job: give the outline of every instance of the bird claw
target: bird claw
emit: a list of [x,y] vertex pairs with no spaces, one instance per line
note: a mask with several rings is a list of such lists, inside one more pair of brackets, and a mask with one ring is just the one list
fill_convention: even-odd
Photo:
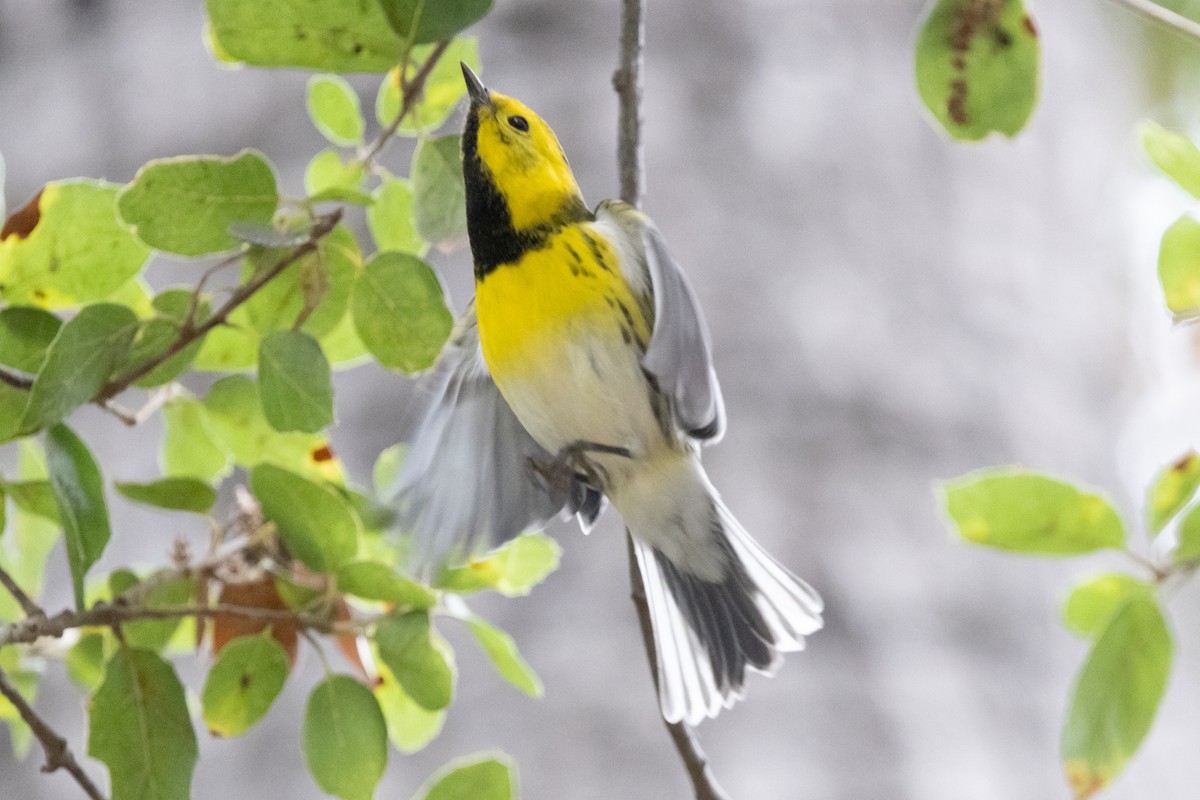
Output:
[[578,440],[563,447],[551,460],[547,461],[531,457],[529,461],[530,468],[536,473],[551,487],[565,493],[570,493],[572,481],[579,480],[590,486],[599,487],[604,485],[604,469],[586,456],[590,453],[596,453],[631,458],[633,453],[627,448],[582,440]]

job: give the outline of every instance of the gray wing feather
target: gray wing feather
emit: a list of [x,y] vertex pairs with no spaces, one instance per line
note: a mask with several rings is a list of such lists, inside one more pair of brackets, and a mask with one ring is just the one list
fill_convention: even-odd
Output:
[[401,529],[414,535],[413,561],[424,566],[442,559],[464,557],[545,524],[566,507],[573,513],[583,495],[579,486],[554,487],[530,467],[532,458],[547,464],[552,457],[532,439],[514,415],[489,374],[480,346],[474,306],[466,311],[432,370],[418,383],[417,392],[425,394],[427,406],[415,430],[409,454],[392,490]]
[[[627,237],[634,237],[643,256],[653,300],[654,319],[651,337],[642,361],[643,367],[655,376],[661,390],[672,399],[672,412],[678,427],[692,438],[717,442],[724,433],[725,415],[722,395],[713,364],[710,336],[696,297],[681,267],[671,255],[661,234],[649,219],[626,204],[611,201],[602,205],[598,212],[609,214]],[[627,271],[627,275],[636,291],[645,278]]]

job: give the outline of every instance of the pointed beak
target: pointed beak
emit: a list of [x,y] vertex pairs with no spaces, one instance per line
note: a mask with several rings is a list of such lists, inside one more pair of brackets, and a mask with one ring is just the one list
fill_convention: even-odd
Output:
[[469,96],[473,105],[492,105],[491,94],[478,77],[465,62],[460,62],[461,67]]

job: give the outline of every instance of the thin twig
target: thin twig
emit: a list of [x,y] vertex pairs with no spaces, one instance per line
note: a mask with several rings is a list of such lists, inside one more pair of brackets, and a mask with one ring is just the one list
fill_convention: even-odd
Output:
[[[622,20],[620,40],[620,65],[612,78],[619,100],[618,139],[618,161],[621,199],[635,206],[640,206],[645,187],[641,131],[642,70],[644,42],[644,0],[622,0]],[[696,800],[727,800],[727,796],[719,786],[705,755],[692,731],[683,723],[671,723],[663,720],[691,780]],[[633,538],[626,529],[632,602],[636,609],[645,649],[657,694],[659,689],[658,660],[653,628],[643,582],[636,560]]]
[[644,0],[622,0],[622,21],[620,37],[620,65],[613,76],[613,84],[618,96],[618,162],[621,200],[640,207],[645,186],[641,133],[642,73],[644,41]]
[[0,668],[0,692],[17,710],[21,717],[41,744],[45,754],[45,762],[41,771],[48,773],[64,768],[76,781],[87,795],[94,800],[106,800],[105,796],[78,763],[64,738],[40,717],[13,685],[4,671]]
[[1166,26],[1178,33],[1194,38],[1200,39],[1200,22],[1193,20],[1150,0],[1111,0],[1143,16]]
[[308,240],[299,245],[272,267],[240,286],[212,316],[199,325],[185,323],[181,328],[174,342],[164,351],[104,386],[93,402],[102,404],[124,390],[195,341],[226,322],[229,315],[288,267],[317,250],[320,240],[332,231],[342,217],[342,209],[336,208],[329,213],[316,218],[310,231]]
[[[730,800],[718,783],[706,756],[691,730],[683,723],[671,723],[663,720],[691,780],[696,800]],[[631,591],[631,599],[635,606],[645,649],[650,665],[656,694],[660,689],[657,668],[657,651],[650,613],[644,587],[636,561],[633,540],[627,530],[627,543]]]
[[27,617],[44,617],[45,613],[19,585],[11,575],[0,566],[0,584],[17,600]]
[[407,55],[399,67],[399,75],[401,96],[401,107],[395,119],[371,144],[359,162],[369,166],[396,133],[400,125],[422,95],[426,80],[434,67],[450,44],[449,39],[438,43],[428,58],[418,70],[411,81],[407,81],[404,76],[407,65]]

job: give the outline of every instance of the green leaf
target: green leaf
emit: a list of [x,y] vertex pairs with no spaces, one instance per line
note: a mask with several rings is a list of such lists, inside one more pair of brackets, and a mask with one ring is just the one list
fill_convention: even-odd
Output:
[[0,153],[0,220],[4,219],[7,215],[7,211],[4,194],[4,186],[6,178],[6,165],[2,153]]
[[972,0],[938,0],[921,29],[916,44],[916,82],[922,101],[950,135],[959,140],[981,140],[993,131],[1012,137],[1024,127],[1036,104],[1039,78],[1039,47],[1037,31],[1021,0],[997,0],[991,3]]
[[1063,608],[1064,623],[1070,631],[1082,637],[1089,638],[1103,632],[1113,615],[1134,597],[1153,597],[1153,585],[1121,573],[1113,573],[1099,576],[1081,583],[1072,590]]
[[[259,290],[243,307],[247,313],[244,323],[263,336],[275,331],[290,330],[301,320],[300,330],[321,340],[346,316],[351,291],[362,263],[361,253],[353,234],[343,226],[337,226],[319,242],[317,252],[301,259]],[[248,279],[255,271],[273,266],[291,251],[267,250],[254,253],[247,259],[244,279]]]
[[303,475],[341,483],[343,478],[340,462],[334,457],[326,439],[321,435],[298,432],[280,432],[275,430],[265,418],[256,382],[244,376],[231,376],[215,383],[204,401],[205,411],[216,439],[238,465],[248,468],[264,463],[275,464]]
[[515,687],[531,697],[541,697],[543,693],[543,686],[538,676],[520,654],[513,638],[508,634],[477,616],[472,615],[463,618],[501,676]]
[[1151,538],[1156,536],[1162,529],[1193,497],[1200,486],[1200,454],[1190,451],[1174,463],[1160,471],[1150,488],[1147,505]]
[[345,79],[335,73],[311,76],[307,85],[306,107],[309,115],[318,131],[333,144],[346,147],[362,143],[365,126],[358,95]]
[[373,192],[374,204],[367,209],[367,221],[378,250],[404,252],[419,255],[426,245],[417,233],[413,219],[413,200],[410,186],[407,180],[389,177]]
[[557,568],[561,555],[561,548],[554,540],[542,533],[536,532],[516,537],[483,558],[471,560],[466,566],[442,570],[436,585],[440,588],[458,592],[465,592],[488,588],[493,589],[507,596],[525,596],[551,572]]
[[377,458],[373,467],[373,487],[377,496],[385,497],[391,494],[393,486],[409,450],[406,444],[402,443],[390,446],[381,451]]
[[336,674],[327,678],[313,690],[307,703],[304,726],[304,749],[309,769],[322,790],[345,800],[370,800],[385,770],[387,761],[387,737],[386,724],[378,702],[370,690],[350,677]]
[[12,499],[17,507],[25,512],[56,523],[59,523],[58,503],[52,487],[48,480],[39,479],[24,481],[0,481],[0,489]]
[[261,503],[265,519],[275,523],[281,538],[295,556],[317,572],[330,574],[353,557],[357,548],[358,524],[347,502],[334,491],[274,465],[263,464],[254,468],[251,479],[252,491]]
[[374,688],[375,695],[385,716],[389,739],[400,752],[410,754],[421,750],[440,732],[444,724],[446,714],[445,710],[430,711],[417,704],[404,690],[393,674],[377,655],[376,662],[379,678]]
[[365,561],[356,561],[342,565],[337,577],[337,586],[343,592],[363,599],[387,603],[399,608],[429,608],[436,604],[437,596],[432,590],[420,584],[402,577],[391,568],[381,563]]
[[449,135],[420,141],[414,153],[410,172],[414,197],[414,221],[421,238],[435,243],[459,238],[466,234],[465,193],[461,156],[461,135]]
[[[473,37],[464,37],[453,40],[427,75],[421,96],[397,129],[400,134],[415,135],[422,131],[432,131],[442,126],[460,98],[467,92],[460,65],[463,61],[477,73],[481,72],[477,40]],[[400,66],[395,66],[383,79],[376,97],[376,117],[382,127],[390,127],[401,109],[403,99],[400,89]],[[410,82],[435,49],[435,45],[413,47],[406,71],[406,77]]]
[[319,152],[310,162],[306,169],[304,181],[306,192],[311,196],[320,196],[321,201],[342,199],[342,192],[348,192],[352,195],[361,194],[361,184],[366,175],[366,169],[362,164],[352,161],[345,163],[335,149],[327,149]]
[[418,44],[437,42],[450,38],[486,15],[492,5],[492,0],[437,0],[433,3],[426,0],[380,0],[389,24],[402,39],[409,39]]
[[1200,315],[1200,221],[1185,214],[1166,230],[1161,241],[1158,263],[1158,273],[1167,306],[1177,320],[1193,318]]
[[[47,561],[51,551],[59,540],[61,529],[59,524],[25,511],[19,504],[8,520],[8,533],[0,541],[0,563],[26,591],[34,599],[41,595]],[[27,483],[44,480],[48,474],[40,445],[34,439],[24,439],[18,444],[17,475],[20,482]],[[0,592],[0,619],[14,620],[23,614],[15,601],[4,592]],[[54,513],[57,517],[57,499],[54,499]]]
[[1133,597],[1114,613],[1096,640],[1076,681],[1063,731],[1062,756],[1068,780],[1078,798],[1089,796],[1107,785],[1119,774],[1150,728],[1165,690],[1173,653],[1172,637],[1153,596],[1136,592]]
[[1085,492],[1067,483],[1042,475],[1013,468],[996,468],[977,471],[940,485],[945,510],[955,532],[967,541],[1010,551],[1048,555],[1073,555],[1124,545],[1125,535],[1123,523],[1109,501],[1100,495]]
[[209,32],[215,56],[225,61],[239,61],[263,67],[297,67],[334,72],[385,72],[399,60],[404,50],[404,41],[391,29],[378,2],[321,2],[317,0],[261,0],[247,4],[241,0],[206,0],[210,23]]
[[49,347],[62,325],[61,320],[53,314],[33,306],[17,306],[0,309],[0,363],[28,373],[37,373],[45,359]]
[[[195,585],[190,579],[165,572],[154,574],[148,578],[151,588],[145,592],[142,601],[147,608],[158,610],[174,609],[188,607],[194,604]],[[121,628],[126,642],[129,646],[158,652],[167,646],[183,622],[181,617],[158,620],[145,620],[125,623]],[[126,594],[132,590],[145,591],[141,581],[131,574],[121,582],[113,581],[119,572],[109,577],[114,599]],[[132,585],[124,585],[130,577],[133,581]]]
[[386,252],[377,254],[369,260],[352,293],[351,308],[357,333],[367,347],[383,366],[411,373],[432,365],[453,327],[453,319],[446,304],[445,293],[435,272],[421,260],[408,254]]
[[316,340],[300,331],[280,331],[268,335],[261,343],[259,357],[260,395],[265,417],[276,430],[316,433],[333,423],[333,391],[330,366]]
[[382,659],[408,695],[423,708],[434,710],[445,708],[451,701],[455,676],[447,646],[433,632],[427,611],[419,610],[401,614],[390,614],[377,623],[375,639]]
[[417,793],[426,800],[511,800],[514,796],[514,768],[508,756],[503,754],[478,754],[464,759],[458,759],[443,767],[432,780],[432,786],[426,791]]
[[105,674],[104,649],[104,634],[84,632],[67,653],[65,660],[68,676],[78,686],[91,692],[100,686]]
[[204,722],[214,735],[226,737],[241,735],[257,722],[267,711],[282,689],[291,667],[285,650],[268,634],[237,637],[222,648],[206,679],[201,698]]
[[273,169],[262,155],[252,150],[244,150],[232,157],[190,156],[151,161],[140,169],[132,182],[122,189],[117,198],[118,210],[125,222],[132,226],[139,239],[151,247],[183,255],[194,256],[233,249],[240,243],[229,231],[230,225],[237,223],[270,224],[279,201]]
[[191,396],[172,398],[164,404],[162,412],[165,426],[165,433],[159,462],[164,474],[171,477],[192,478],[207,482],[224,476],[228,471],[229,456],[213,431],[204,406]]
[[185,511],[202,514],[208,514],[217,498],[217,492],[209,484],[195,478],[179,477],[168,477],[147,483],[115,482],[114,486],[122,495],[135,502],[163,509]]
[[32,201],[34,227],[31,231],[14,233],[0,241],[0,300],[7,304],[30,304],[51,309],[68,307],[106,298],[142,270],[150,251],[134,238],[118,218],[114,203],[119,186],[107,182],[78,179],[47,184]]
[[65,425],[59,424],[49,430],[46,437],[46,456],[50,482],[57,499],[65,536],[68,561],[77,608],[84,608],[84,579],[88,570],[101,556],[110,538],[110,524],[104,495],[103,480],[98,466],[85,444]]
[[180,800],[188,798],[192,775],[198,756],[198,749],[182,686],[170,665],[153,652],[123,647],[109,661],[104,681],[90,703],[88,754],[107,764],[111,776],[111,800]]
[[28,394],[28,401],[19,426],[20,433],[31,433],[51,426],[67,417],[79,406],[90,401],[104,385],[116,365],[123,361],[137,329],[138,321],[129,308],[108,304],[96,304],[84,308],[61,328],[48,349],[45,360]]
[[1151,120],[1144,120],[1137,126],[1143,148],[1155,165],[1178,185],[1196,198],[1200,198],[1200,150],[1186,134],[1168,130]]
[[1178,564],[1184,564],[1200,559],[1200,506],[1192,506],[1183,517],[1179,526],[1178,542],[1172,553],[1173,560]]

